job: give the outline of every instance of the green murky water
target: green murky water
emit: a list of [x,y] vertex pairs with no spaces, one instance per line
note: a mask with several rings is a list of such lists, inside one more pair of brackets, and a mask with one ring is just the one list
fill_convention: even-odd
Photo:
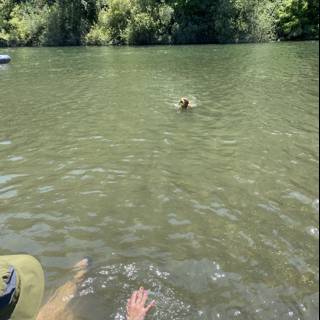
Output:
[[[47,281],[46,296],[70,277],[69,268],[83,256],[90,255],[94,262],[85,283],[72,305],[81,320],[123,319],[126,301],[131,292],[142,284],[149,289],[159,305],[149,319],[165,320],[224,319],[318,319],[319,263],[319,189],[318,184],[319,144],[319,42],[257,45],[197,46],[131,48],[50,48],[1,50],[12,55],[12,64],[0,67],[0,253],[5,254],[27,252],[36,256],[43,264]],[[194,112],[177,114],[175,109],[180,96],[188,96],[194,105]]]

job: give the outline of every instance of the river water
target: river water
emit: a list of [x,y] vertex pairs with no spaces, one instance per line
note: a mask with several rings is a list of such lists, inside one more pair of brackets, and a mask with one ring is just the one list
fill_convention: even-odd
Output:
[[[317,319],[319,308],[319,186],[318,168],[319,164],[319,42],[250,45],[99,48],[22,48],[1,50],[13,57],[10,65],[0,66],[0,254],[27,252],[35,256],[42,262],[46,277],[46,297],[71,277],[70,267],[84,256],[92,256],[93,264],[85,282],[71,304],[80,320],[124,319],[126,301],[132,291],[142,285],[150,289],[151,298],[157,300],[157,307],[148,319],[166,320],[237,319]],[[177,113],[176,109],[180,96],[187,96],[192,102],[193,112]]]

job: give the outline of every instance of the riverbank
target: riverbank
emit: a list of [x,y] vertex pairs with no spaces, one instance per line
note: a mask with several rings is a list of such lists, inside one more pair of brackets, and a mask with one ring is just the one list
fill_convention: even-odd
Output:
[[307,40],[319,38],[319,2],[314,0],[289,0],[276,1],[266,0],[254,2],[248,0],[212,1],[201,0],[195,1],[167,1],[144,0],[72,1],[24,1],[8,0],[0,4],[0,46],[58,46],[81,45],[119,45],[188,44],[254,42],[265,42],[279,39],[288,40]]
[[240,41],[236,42],[214,43],[207,43],[185,44],[159,44],[137,45],[130,45],[122,44],[114,45],[116,44],[102,45],[62,45],[58,46],[52,45],[30,46],[22,45],[0,46],[3,50],[7,49],[22,48],[55,48],[76,47],[83,48],[88,47],[86,48],[101,47],[124,47],[122,48],[129,47],[159,47],[168,46],[173,47],[196,46],[205,46],[216,45],[220,46],[235,45],[265,44],[286,43],[290,43],[313,42],[319,42],[319,39],[292,40],[283,40],[280,39],[276,40],[261,42],[248,42]]

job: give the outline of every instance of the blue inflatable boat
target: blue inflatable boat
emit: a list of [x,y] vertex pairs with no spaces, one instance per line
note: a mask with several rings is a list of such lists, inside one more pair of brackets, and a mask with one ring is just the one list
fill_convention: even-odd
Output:
[[11,61],[11,57],[8,55],[0,55],[0,64],[6,64],[10,62]]

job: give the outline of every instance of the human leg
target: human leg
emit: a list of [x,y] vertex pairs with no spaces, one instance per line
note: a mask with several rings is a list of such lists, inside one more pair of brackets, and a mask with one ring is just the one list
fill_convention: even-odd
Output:
[[69,303],[74,297],[88,270],[89,263],[89,259],[85,258],[75,265],[74,269],[76,273],[72,280],[66,283],[57,289],[53,295],[48,301],[41,309],[36,320],[74,320],[75,318],[73,313],[69,305]]

